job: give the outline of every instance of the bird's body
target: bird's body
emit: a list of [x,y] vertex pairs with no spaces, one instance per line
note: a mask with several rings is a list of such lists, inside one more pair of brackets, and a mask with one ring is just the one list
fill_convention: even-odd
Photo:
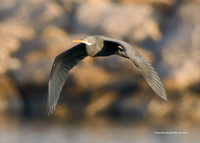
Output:
[[96,36],[95,36],[92,38],[94,39],[90,41],[92,42],[91,45],[87,45],[86,43],[86,49],[88,56],[95,57],[98,53],[98,51],[99,53],[104,45],[103,40],[100,38]]
[[56,57],[51,71],[49,83],[49,88],[47,106],[48,114],[52,113],[55,109],[61,91],[66,79],[67,75],[67,74],[77,63],[83,59],[88,56],[93,57],[103,56],[118,55],[123,57],[128,58],[133,61],[133,62],[140,71],[147,82],[157,95],[161,97],[166,100],[167,100],[167,96],[163,85],[158,75],[153,67],[147,61],[135,48],[131,47],[128,43],[103,36],[97,35],[92,35],[94,36],[89,36],[85,38],[82,40],[75,40],[72,42],[81,42],[81,43],[62,53]]

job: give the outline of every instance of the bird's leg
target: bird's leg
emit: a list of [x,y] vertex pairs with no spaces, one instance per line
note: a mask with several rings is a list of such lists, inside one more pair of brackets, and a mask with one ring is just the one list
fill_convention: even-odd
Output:
[[118,50],[117,53],[118,55],[123,57],[128,58],[128,57],[125,53],[122,47],[120,46],[118,46]]

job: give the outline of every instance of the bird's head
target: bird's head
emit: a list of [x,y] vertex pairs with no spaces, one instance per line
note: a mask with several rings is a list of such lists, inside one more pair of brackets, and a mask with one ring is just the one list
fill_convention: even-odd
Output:
[[87,45],[91,45],[95,44],[96,41],[94,37],[90,36],[87,37],[83,39],[75,40],[71,41],[74,42],[78,42],[85,43]]

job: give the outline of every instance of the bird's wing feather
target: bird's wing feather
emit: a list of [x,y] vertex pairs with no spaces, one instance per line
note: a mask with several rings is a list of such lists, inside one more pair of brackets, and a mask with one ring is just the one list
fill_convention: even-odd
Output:
[[48,115],[52,113],[55,109],[56,105],[60,95],[60,93],[65,82],[67,75],[67,74],[76,64],[87,56],[87,54],[85,44],[80,44],[62,53],[55,58],[51,71],[49,83],[48,88],[48,94],[47,105],[47,109]]
[[134,48],[125,42],[124,41],[120,41],[106,37],[102,36],[102,38],[106,41],[117,43],[122,47],[126,55],[136,66],[140,71],[145,79],[149,85],[157,95],[166,100],[167,100],[167,95],[163,84],[162,83],[160,78],[155,70],[149,62]]

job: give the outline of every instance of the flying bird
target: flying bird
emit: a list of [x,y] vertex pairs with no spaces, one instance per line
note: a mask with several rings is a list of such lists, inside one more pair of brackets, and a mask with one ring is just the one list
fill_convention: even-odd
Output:
[[67,77],[69,71],[77,64],[87,56],[94,57],[117,55],[130,59],[136,66],[139,70],[149,85],[157,95],[166,100],[167,100],[167,95],[164,87],[157,73],[153,67],[151,65],[135,48],[131,47],[128,43],[103,36],[99,35],[92,35],[80,40],[75,40],[72,42],[77,42],[81,43],[64,52],[58,55],[55,59],[51,70],[49,83],[48,87],[48,91],[47,108],[48,115],[52,113],[55,109],[63,86]]

